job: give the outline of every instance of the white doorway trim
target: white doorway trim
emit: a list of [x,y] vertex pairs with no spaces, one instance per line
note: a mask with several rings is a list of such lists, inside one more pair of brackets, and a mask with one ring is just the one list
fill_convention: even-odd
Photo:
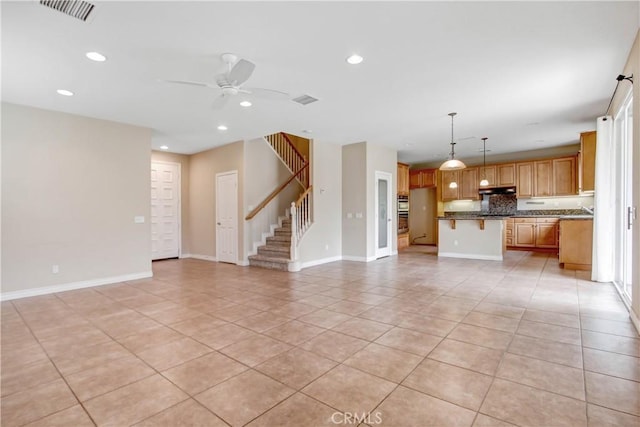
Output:
[[[374,243],[375,245],[375,259],[390,256],[392,255],[393,224],[392,195],[393,197],[392,186],[392,173],[380,171],[375,171],[374,199],[375,201],[375,225],[374,223],[375,235]],[[387,190],[386,195],[387,200],[385,212],[383,212],[384,217],[382,218],[386,223],[386,246],[380,247],[380,214],[379,185],[379,181],[386,181]]]
[[182,172],[181,167],[181,163],[177,162],[166,161],[152,160],[151,162],[151,166],[154,164],[159,164],[172,165],[177,166],[177,189],[176,187],[178,201],[177,216],[177,232],[178,254],[178,258],[182,258],[182,220],[181,216],[182,208],[182,200],[181,193],[182,177],[181,179]]
[[[226,262],[235,264],[239,264],[238,249],[239,245],[238,238],[238,230],[239,226],[238,215],[238,170],[232,170],[215,174],[215,199],[216,203],[215,212],[216,258],[217,262]],[[226,255],[222,250],[222,235],[221,231],[225,221],[233,224],[233,230],[230,239],[232,247],[232,254]],[[231,177],[231,181],[234,185],[234,189],[231,193],[231,200],[223,200],[219,190],[219,186],[223,177]],[[233,219],[222,220],[220,208],[223,206],[231,210],[225,211],[225,215],[230,215]]]

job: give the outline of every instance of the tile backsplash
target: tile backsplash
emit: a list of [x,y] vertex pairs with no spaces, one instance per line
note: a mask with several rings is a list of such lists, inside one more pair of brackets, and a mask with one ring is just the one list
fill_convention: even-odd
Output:
[[[594,199],[592,195],[587,196],[577,196],[563,197],[543,198],[521,199],[516,199],[516,206],[514,210],[520,211],[537,210],[555,210],[580,209],[581,206],[592,207],[594,203]],[[481,201],[463,200],[444,202],[444,212],[473,212],[482,210]],[[491,197],[501,196],[501,195],[492,195]],[[507,195],[503,195],[508,197],[514,197]]]
[[579,196],[547,198],[521,199],[517,199],[517,210],[550,210],[573,209],[579,209],[583,206],[588,207],[592,207],[594,204],[594,197],[591,195],[587,196]]

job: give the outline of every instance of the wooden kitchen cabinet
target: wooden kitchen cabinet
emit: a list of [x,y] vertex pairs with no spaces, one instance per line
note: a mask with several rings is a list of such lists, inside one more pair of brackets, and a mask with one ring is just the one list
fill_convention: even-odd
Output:
[[[453,171],[441,171],[442,189],[442,201],[450,201],[459,199],[460,179],[459,180],[460,175],[458,170]],[[452,182],[456,182],[457,186],[455,188],[451,188],[450,185]]]
[[514,237],[513,246],[518,247],[535,247],[535,237],[536,222],[535,218],[531,219],[527,218],[514,218]]
[[559,218],[536,218],[536,225],[535,248],[549,248],[551,249],[558,248],[558,230]]
[[578,188],[579,192],[593,192],[595,188],[595,169],[596,147],[596,141],[597,135],[596,131],[592,131],[588,132],[584,132],[580,134],[580,143],[579,170],[578,177],[579,181]]
[[533,162],[522,162],[516,164],[516,170],[517,178],[516,182],[517,190],[517,197],[522,198],[528,198],[533,197],[534,191],[534,182],[533,178],[534,164]]
[[533,196],[538,197],[547,197],[552,195],[553,187],[552,183],[553,177],[553,160],[542,160],[540,161],[535,161],[533,168]]
[[470,200],[479,200],[479,195],[478,191],[479,187],[478,168],[465,168],[459,172],[461,182],[458,183],[459,187],[459,199]]
[[515,163],[509,163],[507,164],[500,164],[496,165],[496,184],[491,186],[502,187],[517,186],[516,167]]
[[508,218],[504,221],[506,222],[505,233],[505,243],[507,247],[512,246],[513,246],[514,242],[514,219],[512,218]]
[[413,170],[409,171],[409,189],[426,188],[432,188],[436,186],[436,169],[423,169],[421,170]]
[[481,179],[486,179],[490,183],[484,188],[490,188],[498,186],[496,178],[496,165],[488,165],[485,167],[481,167],[483,166],[478,167],[478,184]]
[[558,228],[559,218],[512,218],[513,223],[512,240],[512,244],[509,244],[509,220],[507,223],[507,246],[534,248],[553,249],[558,248]]
[[399,250],[407,247],[411,244],[410,243],[409,233],[401,233],[403,234],[398,234],[397,239],[397,249]]
[[397,195],[409,195],[409,165],[401,163],[397,163]]
[[577,220],[560,220],[559,226],[560,230],[559,235],[559,261],[562,268],[575,270],[591,270],[592,258],[593,220],[589,219],[581,219]]
[[569,157],[553,159],[552,163],[553,179],[552,178],[553,186],[553,196],[575,195],[577,194],[576,187],[576,157],[574,156]]

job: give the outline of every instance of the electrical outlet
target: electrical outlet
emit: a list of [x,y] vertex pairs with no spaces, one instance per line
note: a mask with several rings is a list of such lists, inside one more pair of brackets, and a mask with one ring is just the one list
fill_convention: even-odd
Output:
[[52,265],[52,273],[54,274],[58,274],[59,272],[59,265]]

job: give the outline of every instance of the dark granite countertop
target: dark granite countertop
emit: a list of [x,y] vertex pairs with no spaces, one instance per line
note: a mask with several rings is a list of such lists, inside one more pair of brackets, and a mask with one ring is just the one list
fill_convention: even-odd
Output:
[[445,212],[445,216],[439,216],[438,219],[471,219],[500,220],[515,217],[521,217],[542,218],[547,217],[565,219],[593,219],[593,215],[579,209],[563,209],[559,210],[520,210],[510,213],[490,213],[479,211],[471,211]]

